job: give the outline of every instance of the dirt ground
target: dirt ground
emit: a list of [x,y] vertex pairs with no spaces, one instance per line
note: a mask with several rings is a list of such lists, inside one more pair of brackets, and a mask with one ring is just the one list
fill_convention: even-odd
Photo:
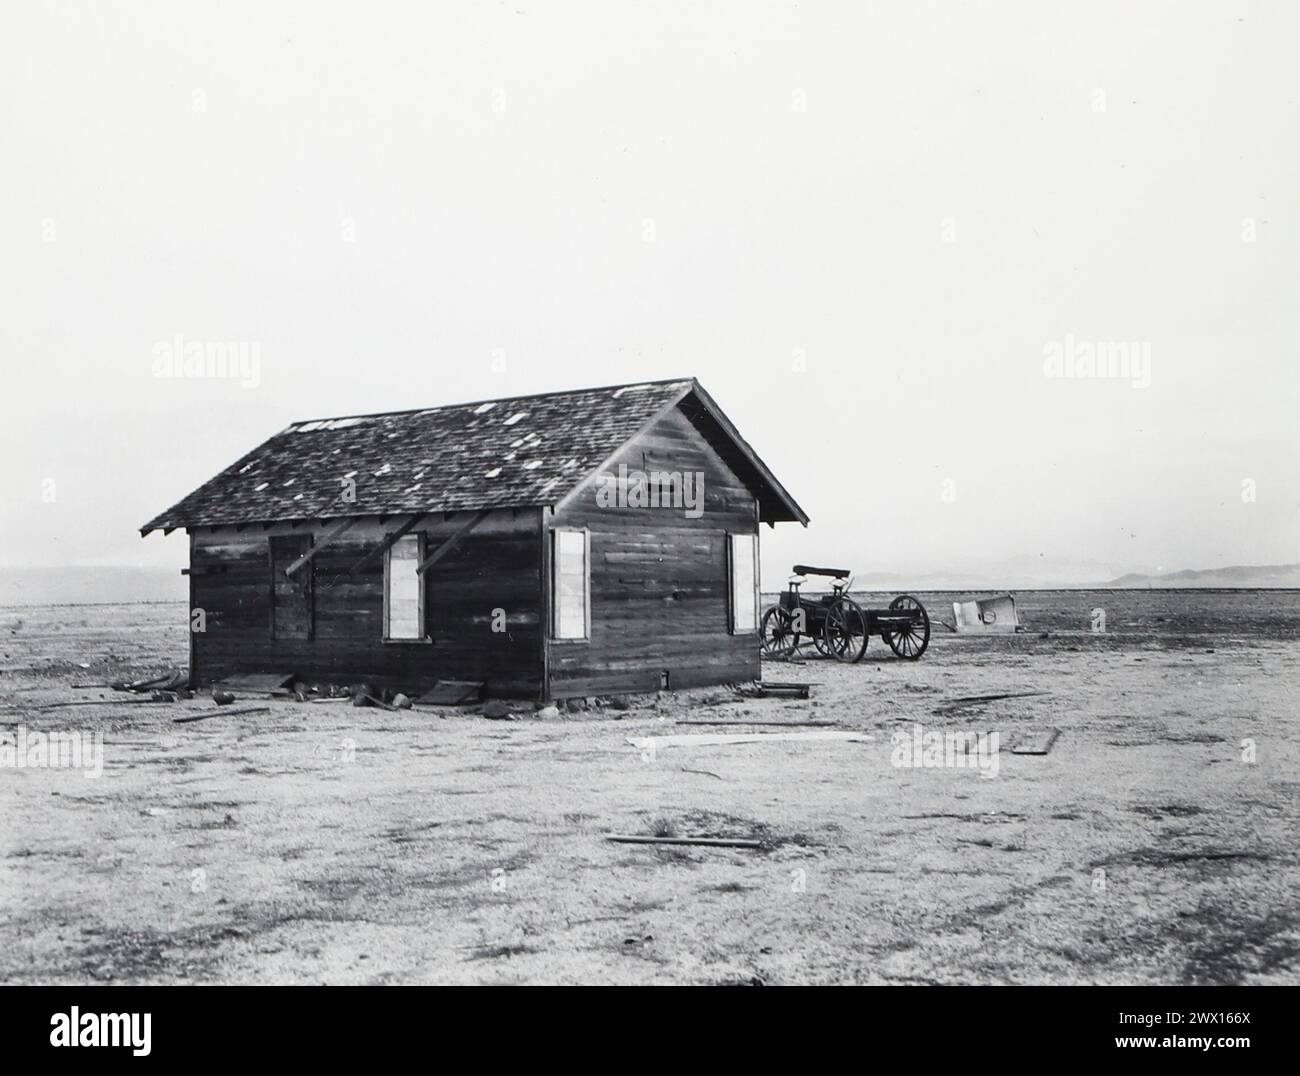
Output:
[[[812,682],[810,701],[748,698],[723,690],[640,700],[635,707],[493,722],[466,712],[401,712],[242,698],[271,712],[176,724],[175,716],[216,711],[210,700],[132,705],[110,691],[71,687],[184,661],[184,607],[171,605],[0,608],[0,730],[103,732],[103,777],[70,768],[0,768],[0,980],[9,983],[1254,983],[1300,983],[1300,666],[1300,596],[1294,592],[1042,592],[1020,596],[1025,634],[977,640],[937,631],[921,662],[899,662],[875,639],[861,665],[769,663],[766,678]],[[921,728],[1000,733],[997,776],[966,767],[898,768],[891,735]],[[678,721],[727,723],[757,734],[782,730],[749,722],[827,720],[870,738],[638,749],[627,738],[728,730]],[[731,836],[763,840],[760,851],[610,844],[608,833]],[[1051,727],[1062,731],[1048,755],[1013,754],[1008,745]],[[1046,694],[947,707],[956,696],[1032,691]],[[56,701],[105,697],[104,705],[40,709]],[[1107,633],[1089,632],[1092,608],[1107,610]],[[937,621],[951,597],[925,597]]]

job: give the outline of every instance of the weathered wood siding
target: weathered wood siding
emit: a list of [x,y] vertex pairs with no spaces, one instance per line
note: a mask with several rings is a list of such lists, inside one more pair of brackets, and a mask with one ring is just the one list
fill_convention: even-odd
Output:
[[632,440],[607,469],[616,474],[620,462],[631,470],[704,473],[704,511],[699,518],[686,518],[681,508],[602,508],[596,501],[597,483],[592,479],[559,513],[546,512],[546,528],[560,527],[586,527],[590,532],[591,618],[588,641],[548,640],[547,656],[551,698],[658,689],[665,670],[672,689],[755,679],[760,675],[758,632],[732,635],[729,629],[729,586],[726,534],[757,534],[757,505],[754,497],[685,417],[675,410],[639,438]]
[[[539,509],[494,510],[426,573],[426,623],[433,643],[383,641],[384,556],[375,556],[352,575],[348,570],[400,526],[403,520],[361,520],[319,552],[303,571],[304,579],[295,586],[272,571],[271,538],[292,537],[320,542],[326,527],[299,527],[198,528],[192,535],[191,578],[193,607],[205,610],[207,631],[193,634],[192,667],[195,682],[203,686],[222,676],[242,672],[292,672],[309,681],[365,682],[420,693],[442,678],[483,680],[492,695],[538,697],[543,689],[543,592]],[[466,518],[460,514],[428,521],[412,533],[423,533],[430,553]],[[506,632],[492,632],[493,609],[505,610]],[[290,611],[274,612],[272,590],[280,600],[294,603]],[[304,593],[310,597],[310,632],[304,631]],[[281,562],[293,543],[276,541],[276,559]]]

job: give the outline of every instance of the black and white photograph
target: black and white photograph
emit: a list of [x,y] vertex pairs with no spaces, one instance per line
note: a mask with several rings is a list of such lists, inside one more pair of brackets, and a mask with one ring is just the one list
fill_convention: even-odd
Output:
[[950,1029],[965,1004],[1053,1012],[1055,1048],[1250,1054],[1268,1035],[1260,1016],[1300,975],[1300,6],[1280,0],[1093,2],[845,0],[374,0],[8,0],[0,10],[0,276],[4,467],[0,468],[0,981],[10,999],[41,999],[21,1031],[43,1049],[156,1056],[208,1007],[293,1005],[302,987],[343,987],[351,1004],[447,1011],[408,987],[874,987],[868,1013],[928,1011]]

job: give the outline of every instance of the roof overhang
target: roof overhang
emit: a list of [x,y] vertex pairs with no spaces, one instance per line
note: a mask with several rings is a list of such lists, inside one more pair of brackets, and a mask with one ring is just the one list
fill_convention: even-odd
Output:
[[734,448],[732,453],[721,452],[725,461],[754,492],[759,504],[760,523],[797,522],[805,526],[810,522],[809,517],[760,458],[702,386],[695,382],[691,390],[684,394],[678,405],[685,415],[698,427],[704,422],[711,422],[717,426]]

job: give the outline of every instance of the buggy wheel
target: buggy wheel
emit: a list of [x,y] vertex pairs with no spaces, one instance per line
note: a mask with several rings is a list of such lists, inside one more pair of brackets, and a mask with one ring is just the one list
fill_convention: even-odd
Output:
[[913,622],[909,625],[894,631],[882,632],[883,638],[897,656],[909,660],[919,659],[927,648],[930,636],[930,622],[925,609],[920,601],[909,595],[901,595],[894,598],[889,607],[890,611],[914,613]]
[[860,660],[865,652],[868,640],[866,618],[860,607],[851,598],[839,597],[827,606],[825,623],[823,627],[823,639],[826,650],[840,662],[854,663]]
[[799,634],[793,631],[792,617],[786,610],[777,605],[773,605],[764,613],[761,625],[762,653],[766,656],[777,658],[789,657],[797,649],[800,639]]

